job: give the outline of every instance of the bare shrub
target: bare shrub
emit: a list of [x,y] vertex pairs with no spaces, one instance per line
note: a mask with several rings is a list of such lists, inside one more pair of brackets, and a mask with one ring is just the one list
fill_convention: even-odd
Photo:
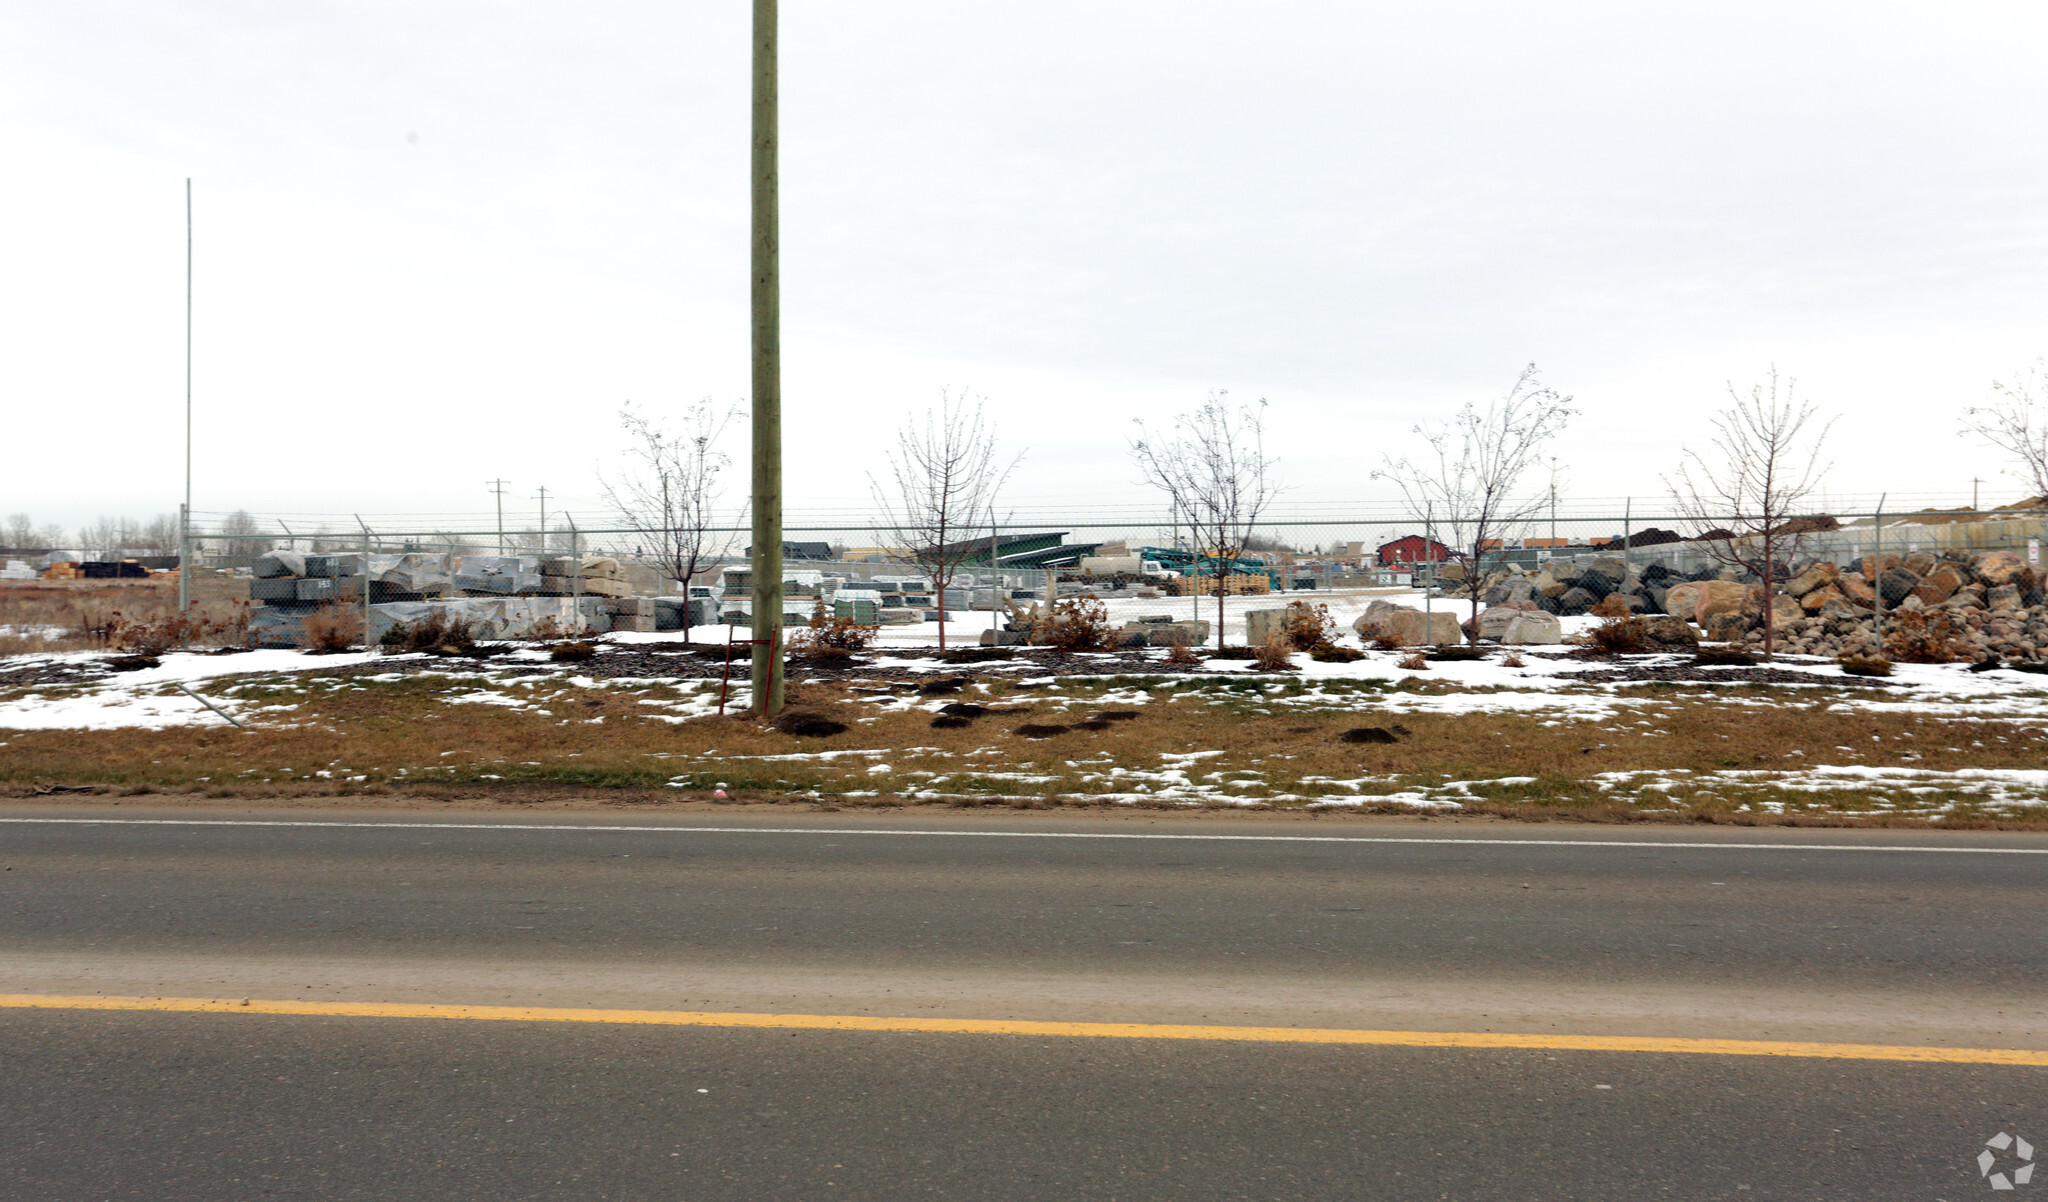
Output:
[[1500,661],[1501,667],[1514,668],[1521,668],[1526,666],[1526,661],[1518,652],[1510,652]]
[[325,604],[309,612],[302,622],[306,650],[316,654],[327,654],[347,651],[364,640],[364,627],[362,611],[357,606]]
[[556,645],[550,649],[550,659],[554,662],[586,662],[595,656],[595,647],[587,642],[565,642]]
[[1429,666],[1425,655],[1420,651],[1416,651],[1401,659],[1397,666],[1405,670],[1417,671],[1427,670]]
[[1892,662],[1879,656],[1844,656],[1838,661],[1846,674],[1857,676],[1874,677],[1887,677],[1891,675]]
[[226,627],[201,615],[174,612],[148,621],[126,621],[115,615],[108,637],[115,646],[136,655],[154,657],[218,636]]
[[815,606],[807,627],[792,638],[789,648],[791,654],[817,661],[847,661],[869,647],[879,632],[879,625],[863,625],[852,618],[832,615],[821,599]]
[[1318,647],[1333,645],[1339,636],[1337,623],[1330,615],[1326,604],[1311,604],[1304,601],[1290,602],[1283,613],[1282,624],[1287,640],[1295,650],[1310,651]]
[[1254,658],[1255,667],[1260,671],[1273,672],[1296,670],[1291,658],[1293,650],[1290,640],[1282,631],[1276,630],[1271,632],[1257,648]]
[[380,638],[380,644],[387,649],[408,652],[420,652],[448,656],[468,654],[476,645],[471,624],[466,620],[450,620],[441,610],[434,610],[412,623],[396,623]]
[[1374,650],[1389,651],[1400,650],[1406,646],[1405,640],[1397,634],[1390,632],[1383,632],[1373,637],[1370,644]]
[[1354,662],[1364,658],[1364,652],[1357,649],[1341,647],[1330,644],[1323,644],[1309,650],[1310,657],[1318,662],[1341,663]]
[[1106,607],[1098,598],[1090,594],[1056,600],[1045,633],[1034,640],[1064,652],[1096,651],[1108,648],[1113,640],[1113,632],[1108,621]]
[[1174,640],[1169,646],[1165,662],[1174,665],[1194,665],[1202,662],[1202,657],[1196,653],[1186,640]]
[[1640,617],[1633,614],[1619,594],[1611,594],[1596,605],[1591,612],[1602,617],[1603,621],[1590,632],[1590,640],[1593,646],[1610,653],[1623,654],[1642,653],[1650,648],[1646,622]]
[[1922,611],[1895,612],[1885,634],[1884,647],[1886,656],[1896,662],[1921,663],[1942,663],[1975,660],[1976,650],[1967,639],[1965,630],[1949,613]]

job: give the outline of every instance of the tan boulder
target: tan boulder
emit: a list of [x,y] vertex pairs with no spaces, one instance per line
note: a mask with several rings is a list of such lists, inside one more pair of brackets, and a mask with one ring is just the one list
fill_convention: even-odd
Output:
[[1556,644],[1563,642],[1562,625],[1555,616],[1541,611],[1520,611],[1510,620],[1501,634],[1499,641],[1504,644],[1515,645]]
[[1833,584],[1840,574],[1840,569],[1833,562],[1815,562],[1784,584],[1784,592],[1795,597],[1803,597],[1818,589]]
[[1650,642],[1667,646],[1694,646],[1700,641],[1697,632],[1684,618],[1675,615],[1661,614],[1642,617],[1645,636]]
[[2027,572],[2027,564],[2019,554],[2007,551],[1994,551],[1980,555],[1974,565],[1977,577],[1987,585],[1993,587],[2019,583],[2021,575]]
[[1443,645],[1461,642],[1463,637],[1459,622],[1454,613],[1441,608],[1425,613],[1420,610],[1403,608],[1387,616],[1383,623],[1385,632],[1397,638],[1406,646]]
[[1798,599],[1789,596],[1781,592],[1775,592],[1771,599],[1771,611],[1774,627],[1782,630],[1792,623],[1803,619],[1806,615]]
[[1695,613],[1702,586],[1696,582],[1683,582],[1672,586],[1666,591],[1663,602],[1664,612],[1690,619]]
[[1370,640],[1386,632],[1386,620],[1392,613],[1412,609],[1383,599],[1376,599],[1369,603],[1365,611],[1353,624],[1354,632],[1363,640]]
[[1902,565],[1905,569],[1923,577],[1933,570],[1938,561],[1934,555],[1926,552],[1914,552],[1908,554],[1905,558]]
[[1832,584],[1805,593],[1798,599],[1802,609],[1809,613],[1821,613],[1833,609],[1846,607],[1849,603],[1839,587]]
[[1853,603],[1866,608],[1875,606],[1875,588],[1865,576],[1858,572],[1850,572],[1841,574],[1835,585],[1845,597]]
[[[1876,555],[1866,555],[1859,560],[1858,569],[1866,579],[1874,579],[1878,576],[1879,569],[1876,565]],[[1892,570],[1901,566],[1902,557],[1896,554],[1887,553],[1883,557],[1882,570]]]
[[2022,597],[2020,590],[2016,585],[2006,584],[1993,587],[1986,593],[1986,608],[1995,611],[2019,610]]
[[1700,591],[1693,616],[1695,622],[1703,627],[1707,626],[1712,618],[1725,613],[1739,613],[1748,607],[1750,588],[1738,582],[1715,580],[1699,582]]

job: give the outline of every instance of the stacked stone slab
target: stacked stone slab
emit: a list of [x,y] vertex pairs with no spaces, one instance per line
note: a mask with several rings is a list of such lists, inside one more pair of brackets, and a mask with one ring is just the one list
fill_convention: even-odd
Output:
[[561,557],[550,559],[539,565],[541,579],[535,591],[555,595],[577,594],[614,598],[626,596],[630,590],[625,580],[621,566],[614,557],[586,556],[579,559],[575,557]]

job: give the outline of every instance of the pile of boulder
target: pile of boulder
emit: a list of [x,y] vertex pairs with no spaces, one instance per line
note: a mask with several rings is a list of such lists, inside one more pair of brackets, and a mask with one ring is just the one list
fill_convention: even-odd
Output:
[[[1807,561],[1779,579],[1770,599],[1775,650],[1828,657],[1896,653],[1901,630],[1925,630],[1963,660],[1995,656],[2032,661],[2048,651],[2048,577],[2017,552],[1998,550],[1865,556],[1846,565],[1824,560]],[[1656,564],[1638,568],[1615,557],[1578,565],[1551,563],[1531,573],[1512,567],[1492,574],[1481,597],[1490,606],[1476,618],[1479,639],[1504,643],[1557,642],[1562,638],[1539,635],[1530,615],[1576,614],[1617,596],[1631,614],[1643,616],[1649,642],[1676,647],[1705,640],[1761,646],[1764,636],[1764,591],[1759,583],[1726,578],[1712,569],[1684,576]],[[1365,641],[1389,632],[1412,644],[1454,641],[1433,623],[1424,633],[1420,610],[1412,618],[1392,612],[1408,608],[1377,601],[1353,626]],[[1891,647],[1881,649],[1875,625],[1881,597]],[[1456,628],[1468,637],[1474,627],[1470,620]]]
[[[1552,560],[1531,571],[1512,564],[1490,573],[1482,585],[1481,604],[1522,603],[1552,615],[1571,616],[1587,613],[1610,596],[1619,594],[1632,613],[1677,613],[1667,606],[1666,596],[1673,587],[1719,579],[1720,570],[1708,567],[1686,575],[1656,563],[1639,566],[1618,557],[1601,557],[1582,562]],[[1439,577],[1451,583],[1451,596],[1464,595],[1454,578],[1458,565],[1452,565]]]
[[[1997,657],[2032,660],[2048,650],[2048,600],[2041,571],[2013,551],[1893,554],[1863,557],[1846,569],[1829,561],[1806,564],[1779,585],[1771,601],[1776,648],[1786,652],[1833,656],[1879,654],[1874,612],[1881,592],[1888,631],[1917,627],[1934,629],[1954,644],[1958,658]],[[1737,585],[1743,594],[1738,601],[1722,589],[1718,597],[1702,595],[1696,599],[1697,619],[1711,638],[1760,646],[1763,636],[1761,588]]]

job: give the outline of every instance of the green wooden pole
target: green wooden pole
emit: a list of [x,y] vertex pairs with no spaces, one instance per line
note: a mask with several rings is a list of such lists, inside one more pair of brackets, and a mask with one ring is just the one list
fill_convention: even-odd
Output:
[[752,327],[752,637],[751,675],[754,713],[765,718],[782,712],[784,695],[781,637],[782,607],[782,492],[779,351],[779,252],[777,67],[777,0],[755,0],[753,34],[751,307]]

